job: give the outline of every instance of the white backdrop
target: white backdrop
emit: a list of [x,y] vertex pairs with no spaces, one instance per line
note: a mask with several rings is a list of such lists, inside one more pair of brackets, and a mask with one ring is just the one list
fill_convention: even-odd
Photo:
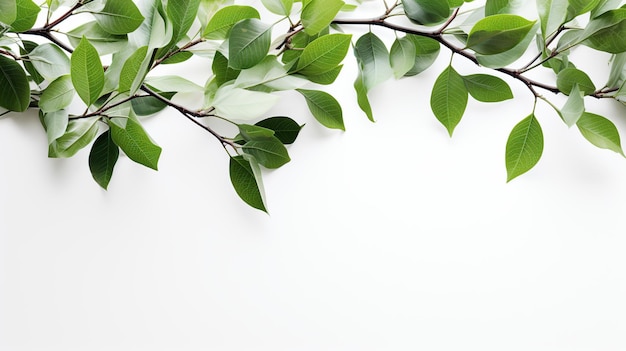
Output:
[[[288,115],[306,125],[296,143],[289,148],[293,161],[281,169],[265,173],[270,215],[251,209],[238,199],[229,182],[227,157],[215,140],[171,110],[145,120],[146,128],[163,149],[158,173],[136,165],[125,157],[119,161],[108,192],[101,190],[89,175],[86,149],[71,159],[47,159],[46,138],[34,113],[0,119],[0,351],[63,350],[454,350],[624,350],[626,346],[626,230],[626,162],[620,155],[591,146],[575,128],[569,130],[544,103],[536,110],[546,138],[544,156],[535,169],[507,184],[503,150],[511,127],[531,112],[532,97],[519,82],[510,82],[517,100],[492,105],[470,102],[467,113],[451,140],[429,110],[430,87],[450,57],[444,51],[435,66],[418,77],[385,83],[370,93],[377,122],[372,125],[356,106],[352,85],[356,70],[351,55],[339,81],[328,88],[344,106],[346,133],[328,130],[315,123],[298,94],[286,94],[270,115]],[[606,101],[588,101],[588,110],[610,117],[626,136],[625,108]],[[595,64],[587,49],[575,53],[576,65],[588,66],[596,83],[604,84],[607,67]],[[454,65],[463,75],[477,71],[457,57]],[[186,65],[187,72],[209,71],[206,65]]]

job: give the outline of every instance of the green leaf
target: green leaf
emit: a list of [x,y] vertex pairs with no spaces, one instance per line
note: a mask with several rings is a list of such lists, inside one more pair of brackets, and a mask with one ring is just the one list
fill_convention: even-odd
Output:
[[463,77],[456,72],[452,66],[448,66],[439,76],[435,82],[430,100],[431,108],[436,117],[446,128],[451,137],[455,128],[461,120],[467,104],[468,98],[468,92]]
[[591,143],[597,147],[614,151],[624,156],[624,155],[621,145],[620,136],[618,130],[611,121],[601,116],[586,112],[585,111],[576,123],[579,130],[584,137]]
[[406,37],[396,39],[392,45],[390,52],[390,62],[395,78],[398,79],[404,76],[415,66],[416,60],[416,47],[412,40]]
[[241,88],[250,88],[263,89],[267,88],[269,91],[278,90],[290,90],[302,87],[309,82],[305,79],[301,78],[297,76],[289,75],[286,67],[279,62],[275,56],[269,55],[264,58],[260,63],[250,68],[242,70],[235,81],[234,86]]
[[[33,64],[30,60],[24,60],[23,63],[24,67],[29,74],[33,81],[37,84],[40,84],[46,79],[40,75]],[[39,45],[31,41],[23,40],[22,43],[23,47],[20,47],[20,54],[25,57],[28,57],[29,53]]]
[[513,6],[514,0],[487,0],[485,7],[485,17],[502,13],[507,13]]
[[280,167],[289,162],[290,160],[287,150],[280,140],[274,137],[261,140],[253,140],[246,142],[243,146],[243,151],[246,153],[251,155],[263,166],[270,169],[275,169]]
[[75,93],[70,76],[69,75],[65,75],[58,78],[51,83],[49,85],[43,92],[40,98],[39,107],[43,112],[51,112],[64,109],[70,105],[74,99]]
[[[37,18],[38,14],[41,10],[39,6],[31,0],[17,0],[16,3],[17,7],[16,8],[17,11],[15,20],[11,24],[12,29],[16,32],[22,32],[26,31],[30,29],[35,25]],[[1,7],[0,11],[2,11]],[[1,0],[6,1],[8,0]]]
[[329,26],[344,4],[344,2],[340,0],[310,0],[303,4],[303,9],[301,15],[302,24],[304,28],[304,32],[309,35],[314,35],[320,32]]
[[302,127],[297,122],[292,119],[288,117],[280,116],[275,116],[259,121],[254,125],[269,129],[274,131],[274,136],[280,140],[284,144],[292,144],[296,139]]
[[283,16],[289,16],[293,5],[293,0],[261,0],[262,4],[271,12]]
[[528,171],[534,167],[541,157],[544,145],[542,129],[534,114],[531,114],[516,125],[511,132],[507,141],[506,148],[506,153],[505,160],[507,172],[507,182]]
[[133,118],[111,118],[109,124],[112,138],[116,145],[120,147],[125,154],[133,161],[155,170],[158,170],[158,162],[162,149],[154,143],[138,121]]
[[93,178],[102,188],[106,190],[113,174],[114,168],[119,156],[119,147],[114,142],[111,135],[111,131],[107,130],[97,138],[92,146],[89,157],[89,167]]
[[504,80],[490,75],[482,74],[474,74],[472,75],[464,76],[463,79],[466,87],[470,95],[475,99],[482,102],[498,102],[514,98],[509,85]]
[[581,117],[585,110],[584,101],[584,94],[580,90],[578,85],[574,85],[563,108],[560,110],[560,114],[566,124],[570,127],[576,124],[579,118]]
[[480,54],[489,55],[498,54],[510,50],[519,44],[526,36],[536,21],[530,21],[520,16],[509,14],[499,14],[484,18],[476,23],[470,31],[467,42],[467,47],[470,48]]
[[48,43],[44,43],[36,47],[29,53],[28,58],[38,73],[48,81],[52,81],[63,75],[70,74],[70,60],[64,52],[56,45]]
[[406,36],[412,41],[416,49],[414,66],[406,74],[406,76],[413,76],[422,72],[428,68],[434,63],[438,56],[440,51],[440,44],[436,40],[429,38],[410,34]]
[[343,67],[343,65],[339,65],[331,70],[321,74],[317,75],[310,75],[306,77],[311,82],[324,85],[328,85],[333,83],[336,79],[341,71]]
[[583,44],[597,50],[615,54],[626,51],[626,43],[623,39],[626,35],[626,8],[619,8],[621,9],[612,10],[605,13],[590,22],[586,29],[597,27],[600,28],[587,37]]
[[166,20],[168,17],[165,10],[163,8],[163,4],[161,0],[142,0],[138,5],[140,11],[145,18],[141,25],[133,32],[128,34],[130,41],[137,47],[148,46],[150,51],[157,48],[161,48],[167,45],[171,42],[173,35],[173,26]]
[[168,0],[166,9],[169,22],[173,28],[172,38],[170,44],[171,46],[175,46],[177,42],[185,36],[191,27],[199,9],[200,0]]
[[354,87],[357,95],[357,102],[362,111],[365,113],[369,120],[373,122],[375,121],[373,115],[372,109],[367,94],[368,92],[364,82],[363,76],[360,71],[354,83]]
[[[188,51],[179,51],[161,62],[161,64],[167,65],[168,64],[175,64],[184,62],[190,59],[194,55],[192,52]],[[180,48],[176,48],[173,50],[177,50]]]
[[[142,96],[131,101],[132,108],[135,113],[139,116],[146,116],[155,114],[161,111],[167,107],[167,105],[161,101],[154,97],[150,96]],[[160,92],[157,94],[161,95],[167,99],[171,99],[176,92]]]
[[402,0],[402,4],[406,15],[410,20],[418,24],[425,25],[435,25],[444,22],[450,15],[450,6],[447,1],[431,0]]
[[274,137],[274,131],[260,126],[247,124],[238,124],[239,131],[241,135],[246,141],[259,140],[270,139]]
[[317,121],[328,128],[335,129],[345,130],[341,106],[333,96],[325,92],[316,90],[312,90],[298,89],[297,91],[304,96],[310,111]]
[[242,156],[236,156],[230,158],[229,170],[231,182],[236,192],[242,200],[252,207],[262,211],[267,212],[264,199],[263,189],[260,172],[254,172],[251,162]]
[[568,12],[568,18],[574,18],[588,12],[592,10],[598,6],[601,0],[568,0],[569,5]]
[[527,34],[522,41],[510,50],[494,55],[485,55],[477,54],[476,57],[480,65],[491,68],[501,68],[513,63],[523,56],[527,51],[530,44],[535,38],[535,35],[539,27],[539,23],[535,23],[531,30]]
[[104,30],[112,34],[118,34],[116,35],[126,34],[134,31],[142,24],[144,17],[132,0],[107,0],[103,9],[93,13],[96,20]]
[[233,69],[229,67],[228,60],[221,52],[217,51],[213,60],[212,66],[212,70],[215,76],[215,79],[219,87],[220,86],[228,81],[235,80],[242,71]]
[[91,22],[88,22],[66,33],[70,44],[74,47],[78,46],[83,36],[94,46],[100,55],[105,55],[114,53],[123,49],[127,49],[128,45],[127,35],[118,35],[112,34],[104,30],[95,20]]
[[63,135],[52,142],[49,146],[48,157],[65,158],[73,156],[80,150],[91,143],[96,136],[98,131],[98,124],[97,126],[98,117],[92,117],[94,118],[73,119],[69,121],[66,131]]
[[567,10],[569,6],[568,0],[537,0],[536,3],[541,25],[541,30],[544,40],[549,36],[557,31],[559,27],[566,22]]
[[101,63],[99,54],[86,38],[83,38],[72,54],[71,59],[71,80],[78,94],[86,105],[90,106],[99,98],[104,86],[104,71]]
[[393,72],[390,65],[389,54],[385,45],[380,38],[370,31],[359,38],[355,45],[354,52],[360,67],[363,77],[363,82],[367,92],[375,86],[391,77]]
[[235,69],[243,69],[252,67],[264,59],[268,52],[271,42],[271,27],[260,20],[252,18],[243,20],[234,25],[231,31],[229,41],[229,66]]
[[217,115],[233,119],[249,121],[256,118],[264,114],[277,103],[279,97],[273,94],[259,91],[253,91],[236,87],[232,85],[224,85],[218,89],[212,102],[214,108]]
[[30,87],[26,74],[20,65],[13,60],[2,55],[0,55],[0,106],[11,111],[22,112],[26,110],[29,106],[30,98]]
[[143,46],[135,51],[126,61],[121,71],[118,92],[128,92],[131,96],[136,92],[143,82],[148,70],[150,60],[147,60],[148,46]]
[[52,144],[56,140],[64,135],[67,129],[69,122],[69,116],[67,110],[61,110],[45,113],[40,110],[40,118],[45,129],[48,141],[48,145]]
[[7,25],[11,25],[15,21],[17,17],[17,5],[16,0],[2,0],[0,3],[0,22],[1,22]]
[[250,6],[232,5],[221,9],[215,13],[208,23],[203,33],[203,38],[210,39],[226,39],[231,28],[237,23],[245,19],[252,19],[250,18],[260,19],[260,15],[256,9]]
[[622,0],[600,0],[596,7],[592,10],[591,15],[592,19],[597,17],[610,10],[615,9],[621,6],[622,2]]
[[596,88],[594,84],[586,73],[582,71],[575,68],[569,68],[562,70],[557,76],[557,86],[560,91],[568,95],[576,84],[584,94],[587,95],[593,94],[595,92]]
[[297,66],[296,71],[301,74],[308,76],[315,76],[323,74],[335,69],[342,62],[346,55],[350,45],[351,35],[343,34],[331,34],[319,37],[307,45],[300,56]]

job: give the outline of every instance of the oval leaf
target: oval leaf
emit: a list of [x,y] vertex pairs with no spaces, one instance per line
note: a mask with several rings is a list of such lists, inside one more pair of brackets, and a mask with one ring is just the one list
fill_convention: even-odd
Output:
[[476,23],[470,32],[467,41],[467,47],[472,49],[478,53],[486,55],[491,55],[501,53],[510,50],[519,44],[526,36],[536,21],[530,21],[520,16],[509,14],[499,14],[484,18]]
[[392,45],[390,52],[390,62],[395,78],[398,79],[404,76],[414,67],[416,58],[416,50],[415,45],[412,40],[406,37],[396,39]]
[[52,112],[64,109],[72,103],[75,93],[70,76],[68,75],[64,75],[53,81],[43,92],[40,98],[39,107],[43,112]]
[[463,79],[450,65],[438,77],[434,85],[430,102],[432,110],[436,117],[446,128],[451,137],[455,128],[461,120],[465,110],[468,100],[468,92]]
[[292,119],[288,117],[280,116],[275,116],[260,121],[255,124],[257,126],[263,127],[274,131],[274,136],[280,140],[284,144],[290,144],[294,142],[303,126],[300,126],[297,122]]
[[298,89],[297,91],[305,97],[309,109],[318,122],[328,128],[345,130],[341,107],[337,100],[329,94],[323,91]]
[[505,160],[507,172],[507,182],[528,171],[534,167],[541,157],[544,143],[543,138],[543,133],[541,127],[534,114],[531,114],[516,125],[510,133],[506,146],[506,151]]
[[557,86],[559,90],[565,94],[569,94],[571,92],[575,85],[578,85],[580,91],[587,95],[593,94],[595,92],[596,88],[594,84],[588,75],[584,72],[575,68],[569,68],[562,70],[557,76]]
[[600,148],[611,150],[620,154],[624,155],[621,145],[620,136],[617,128],[611,121],[601,116],[592,113],[584,112],[577,122],[577,126],[582,135],[592,144]]
[[280,140],[274,137],[266,138],[262,140],[253,140],[249,141],[243,145],[243,151],[246,153],[251,155],[263,166],[270,169],[275,169],[280,167],[289,162],[290,160],[287,150]]
[[509,86],[504,80],[490,75],[482,74],[475,74],[471,75],[465,76],[463,78],[466,87],[470,95],[475,99],[482,102],[498,102],[513,98],[513,95]]
[[350,45],[351,35],[341,34],[331,34],[319,37],[306,46],[299,59],[296,71],[301,74],[309,76],[310,75],[314,76],[323,74],[336,68],[342,62],[346,55]]
[[302,24],[304,28],[304,32],[309,35],[314,35],[320,32],[329,26],[334,18],[344,5],[344,2],[340,0],[310,0],[305,3],[301,15]]
[[420,0],[402,0],[402,4],[406,15],[410,20],[418,24],[425,25],[432,25],[444,22],[450,15],[450,4],[446,1]]
[[119,146],[130,159],[138,163],[155,170],[158,170],[158,162],[162,149],[152,141],[139,122],[132,118],[111,118],[109,124],[113,141]]
[[26,74],[20,65],[13,60],[2,55],[0,55],[0,106],[10,111],[23,112],[29,107],[30,97],[30,87]]
[[360,67],[364,85],[367,91],[371,90],[376,85],[386,80],[392,76],[392,70],[390,65],[389,54],[383,41],[372,32],[368,32],[359,38],[355,45],[354,52]]
[[260,15],[256,9],[249,6],[232,5],[223,8],[218,11],[212,16],[203,33],[203,37],[207,39],[225,39],[233,25],[242,20],[251,18],[260,19]]
[[252,207],[262,211],[267,212],[264,199],[263,189],[260,172],[255,172],[253,168],[254,165],[243,156],[230,157],[229,171],[231,182],[236,192],[242,200]]
[[235,24],[231,30],[229,41],[229,66],[235,69],[243,69],[252,67],[264,59],[268,52],[271,42],[271,27],[257,19],[246,19]]
[[94,16],[101,27],[106,31],[112,34],[126,34],[134,31],[143,23],[144,18],[139,10],[132,0],[107,0],[104,7],[101,11],[94,12]]
[[71,59],[71,80],[78,94],[86,105],[90,106],[99,98],[104,86],[104,71],[101,63],[99,54],[86,38],[83,38],[72,54]]
[[93,178],[102,188],[106,190],[111,179],[115,165],[119,156],[119,148],[113,141],[110,130],[107,130],[96,139],[91,149],[88,161],[90,170]]
[[16,17],[15,21],[11,24],[12,29],[16,32],[23,32],[28,30],[32,28],[36,22],[38,14],[41,10],[39,6],[31,0],[17,0],[16,5],[17,5],[16,10]]

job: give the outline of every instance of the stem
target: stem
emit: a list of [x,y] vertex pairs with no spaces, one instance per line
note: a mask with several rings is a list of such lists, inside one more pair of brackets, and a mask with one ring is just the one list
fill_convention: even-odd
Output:
[[459,12],[460,8],[456,8],[454,12],[448,19],[440,28],[436,33],[437,34],[441,35],[446,28],[452,23],[457,16]]

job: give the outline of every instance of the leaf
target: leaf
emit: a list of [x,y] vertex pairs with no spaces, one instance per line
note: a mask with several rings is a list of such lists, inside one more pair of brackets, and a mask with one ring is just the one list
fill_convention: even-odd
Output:
[[235,69],[243,69],[252,67],[261,61],[268,53],[271,42],[271,27],[257,19],[252,18],[243,20],[234,25],[231,31],[229,41],[229,66]]
[[594,84],[586,73],[582,71],[575,68],[566,68],[560,72],[557,76],[557,86],[560,91],[568,95],[576,84],[585,95],[589,95],[594,93],[596,89]]
[[245,124],[238,124],[239,131],[244,140],[248,141],[257,140],[261,140],[274,138],[274,131],[270,129],[255,125]]
[[203,32],[203,38],[208,39],[226,39],[231,28],[237,23],[245,19],[252,19],[250,18],[260,19],[260,15],[256,9],[250,6],[232,5],[220,9],[211,18]]
[[365,86],[363,77],[360,71],[354,83],[354,87],[357,95],[357,102],[362,111],[365,113],[369,120],[373,122],[375,121],[373,115],[372,109],[367,94],[368,92]]
[[333,83],[336,79],[341,71],[343,67],[343,65],[338,65],[338,66],[329,71],[326,72],[318,75],[310,75],[306,77],[311,82],[324,85],[328,85]]
[[507,172],[507,182],[528,171],[534,167],[541,157],[544,145],[542,129],[534,114],[531,114],[516,125],[511,132],[507,141],[506,148],[506,153],[505,160]]
[[116,34],[118,35],[130,33],[137,29],[145,19],[135,4],[130,0],[107,0],[103,9],[93,13],[96,20],[104,30],[112,34]]
[[243,146],[243,151],[248,154],[252,155],[256,159],[260,165],[270,169],[275,169],[280,167],[289,162],[290,160],[287,150],[283,144],[276,137],[260,140],[254,140],[246,142]]
[[569,5],[568,10],[568,18],[572,19],[583,14],[588,12],[592,10],[598,6],[601,0],[568,0]]
[[390,62],[395,78],[398,79],[402,77],[410,71],[415,66],[416,54],[416,50],[415,45],[412,40],[406,37],[396,39],[392,45],[390,52]]
[[456,72],[452,66],[448,66],[439,76],[435,82],[432,92],[430,103],[432,110],[436,117],[446,128],[451,137],[454,130],[460,121],[464,113],[468,99],[468,91],[465,85],[463,77]]
[[316,90],[312,90],[298,89],[297,91],[303,95],[312,114],[318,122],[328,128],[335,129],[345,130],[341,106],[333,96],[325,92]]
[[289,16],[293,5],[293,0],[261,0],[262,4],[271,12],[283,16]]
[[260,121],[255,124],[257,126],[263,127],[274,131],[274,136],[280,140],[284,144],[289,144],[293,143],[296,139],[302,127],[297,122],[292,119],[288,117],[280,116],[275,116]]
[[419,74],[428,68],[434,63],[438,56],[440,51],[440,44],[436,40],[429,38],[410,34],[405,36],[412,41],[416,49],[414,66],[406,74],[406,76],[411,76]]
[[46,131],[47,140],[49,145],[59,138],[63,136],[67,129],[69,122],[69,116],[67,110],[61,110],[45,113],[40,110],[40,119]]
[[83,38],[72,54],[71,59],[71,80],[78,94],[86,105],[90,106],[99,98],[104,86],[104,71],[101,63],[99,54],[86,38]]
[[56,45],[48,43],[44,43],[36,47],[29,53],[28,57],[30,61],[39,74],[47,80],[52,81],[63,75],[70,74],[70,60],[64,52]]
[[149,77],[145,80],[146,84],[155,89],[161,91],[175,92],[182,93],[187,93],[202,92],[204,89],[196,83],[191,82],[191,81],[180,76],[174,75],[165,75],[163,76]]
[[83,36],[94,46],[100,55],[104,55],[111,54],[128,47],[127,35],[118,35],[112,34],[104,30],[95,20],[91,22],[88,22],[66,33],[70,44],[74,47],[78,46]]
[[26,110],[29,106],[30,98],[30,87],[26,74],[20,65],[13,60],[2,55],[0,55],[0,107],[7,109],[11,111],[22,112]]
[[297,65],[296,72],[308,76],[315,76],[323,74],[335,69],[344,59],[350,46],[351,35],[336,33],[338,34],[331,34],[319,37],[306,46],[301,54]]
[[480,54],[488,55],[498,54],[510,50],[519,44],[526,36],[536,21],[530,21],[520,16],[509,14],[499,14],[487,17],[479,21],[472,27],[467,40],[467,47]]
[[476,57],[480,65],[491,68],[501,68],[513,63],[523,56],[527,51],[530,44],[535,38],[535,35],[539,27],[539,23],[535,23],[524,39],[518,44],[510,50],[498,54],[490,55],[485,55],[477,54]]
[[64,109],[71,104],[75,95],[75,91],[71,79],[69,75],[64,75],[53,81],[43,92],[40,98],[39,107],[43,112],[51,112]]
[[[190,59],[194,54],[190,51],[179,51],[161,62],[161,64],[167,65],[168,64],[175,64],[184,62]],[[180,48],[176,48],[173,50],[177,50]]]
[[581,117],[585,110],[584,101],[584,94],[580,90],[578,85],[574,85],[563,108],[560,110],[560,114],[567,126],[570,127],[576,124],[579,118]]
[[102,188],[106,190],[110,181],[111,180],[115,165],[119,157],[119,148],[113,141],[110,130],[107,130],[97,138],[92,146],[88,160],[91,173],[94,179]]
[[126,61],[121,71],[118,91],[122,93],[127,91],[129,95],[133,95],[140,87],[148,71],[150,60],[147,60],[148,46],[143,46],[135,51]]
[[418,24],[425,25],[435,25],[444,22],[450,15],[450,4],[446,1],[420,0],[402,0],[402,4],[406,15],[410,20]]
[[472,74],[474,75],[463,76],[464,83],[470,95],[475,99],[482,102],[498,102],[514,98],[509,85],[504,80],[490,75],[482,74]]
[[261,183],[260,173],[254,172],[250,161],[246,160],[243,156],[235,156],[230,158],[229,170],[231,182],[238,196],[245,202],[252,207],[262,211],[267,212],[264,199],[262,181]]
[[15,0],[2,0],[0,3],[0,22],[1,22],[7,25],[11,25],[15,21],[17,17],[17,4]]
[[229,81],[234,80],[237,78],[241,71],[230,68],[228,64],[228,60],[221,52],[217,51],[213,60],[212,66],[212,70],[215,76],[215,79],[219,87],[220,86]]
[[597,50],[615,54],[626,51],[626,44],[623,38],[626,37],[626,8],[619,8],[621,9],[612,10],[605,13],[590,22],[587,29],[592,28],[599,22],[599,29],[587,37],[583,44]]
[[172,38],[170,42],[170,46],[175,46],[177,42],[185,36],[191,27],[199,9],[200,0],[168,0],[166,9],[169,22],[173,28]]
[[66,132],[60,137],[54,140],[49,146],[48,156],[56,158],[65,158],[73,156],[80,150],[89,144],[95,138],[98,131],[98,124],[97,126],[98,117],[92,117],[94,118],[73,119],[68,122]]
[[485,17],[502,13],[507,13],[513,5],[514,0],[487,0],[485,7]]
[[[32,80],[37,84],[41,84],[45,79],[39,74],[30,60],[24,60],[23,63],[24,67],[29,74]],[[25,57],[28,57],[29,53],[36,48],[39,44],[26,40],[22,40],[23,47],[20,47],[20,54]]]
[[619,132],[613,123],[609,120],[601,116],[586,112],[585,111],[576,123],[579,130],[584,137],[591,143],[597,147],[614,151],[624,156],[621,144]]
[[141,25],[136,30],[129,34],[129,40],[137,47],[148,46],[150,52],[154,49],[161,48],[167,45],[171,42],[173,35],[173,27],[170,21],[166,21],[167,15],[163,8],[163,4],[161,0],[144,0],[137,3],[140,11],[145,18]]
[[536,3],[541,25],[541,30],[544,40],[549,36],[557,31],[560,26],[566,22],[567,10],[569,6],[568,0],[537,0]]
[[320,32],[329,26],[333,20],[345,3],[340,0],[311,0],[303,4],[303,9],[301,13],[301,20],[304,28],[304,32],[309,35],[314,35]]
[[[23,32],[28,30],[32,28],[36,22],[38,14],[41,10],[40,7],[31,0],[16,0],[16,15],[15,20],[11,24],[12,29],[16,32]],[[0,12],[2,9],[0,6]],[[8,0],[1,0],[6,1]]]
[[138,121],[133,118],[113,118],[109,120],[109,125],[113,141],[133,161],[155,170],[158,170],[158,162],[162,149],[154,143]]
[[249,90],[241,88],[237,88],[231,85],[219,87],[216,93],[212,104],[215,109],[216,114],[230,119],[251,120],[256,118],[262,115],[275,105],[279,98],[278,96],[269,93]]
[[[142,96],[131,101],[131,105],[134,112],[139,116],[146,116],[155,114],[161,111],[167,107],[167,105],[153,96]],[[175,92],[160,92],[157,94],[161,95],[167,99],[171,99]]]
[[355,45],[354,52],[361,69],[363,77],[363,81],[366,91],[370,90],[375,86],[391,77],[392,71],[389,60],[389,54],[385,45],[374,33],[368,32],[359,38]]

